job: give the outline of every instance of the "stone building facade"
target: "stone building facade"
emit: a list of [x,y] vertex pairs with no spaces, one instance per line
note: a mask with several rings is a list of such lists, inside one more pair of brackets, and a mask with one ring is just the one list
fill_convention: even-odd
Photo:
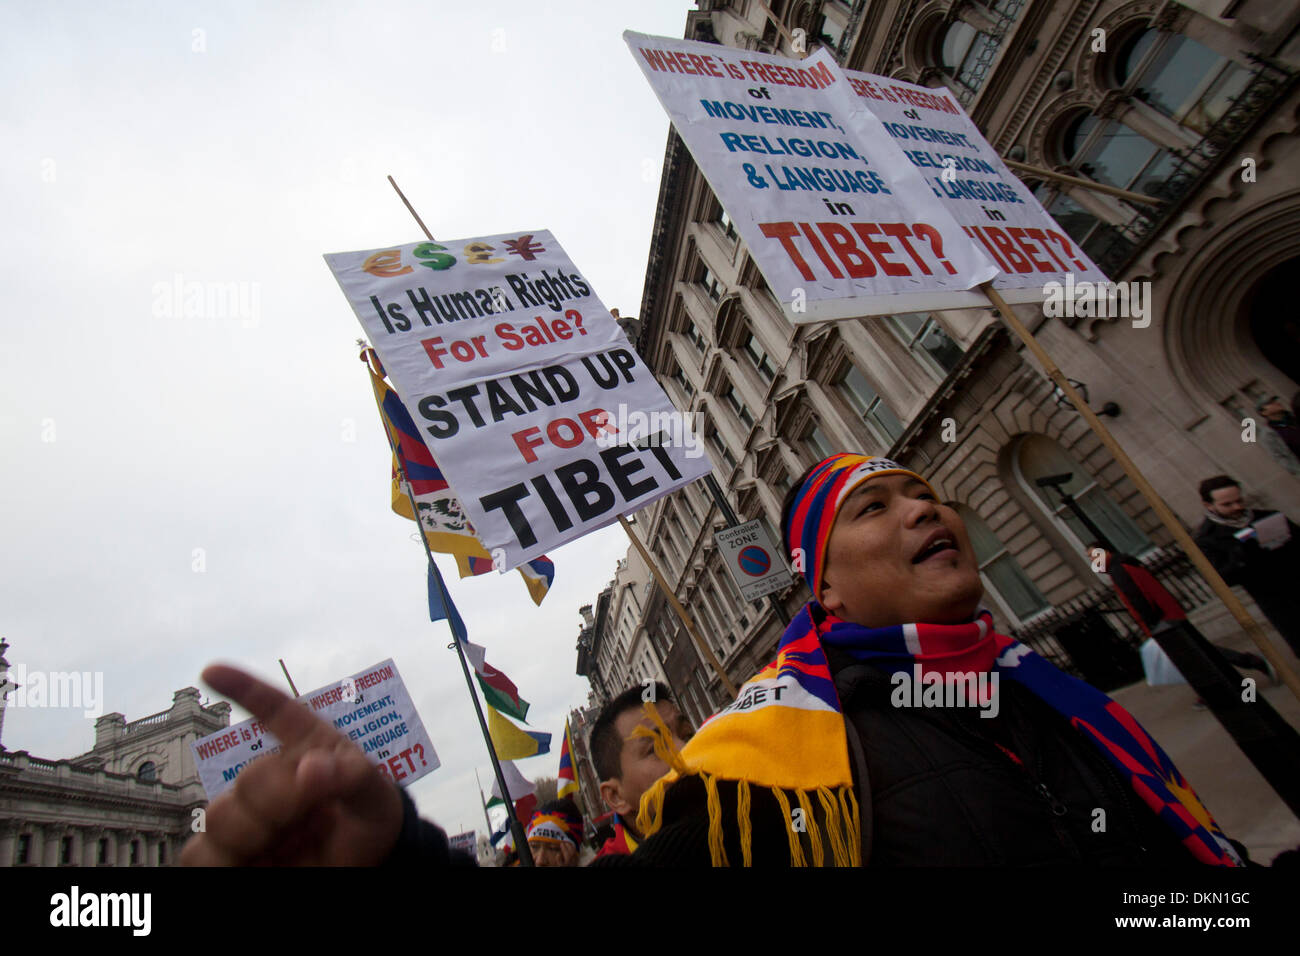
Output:
[[[1254,0],[882,0],[843,2],[702,0],[685,25],[690,38],[790,56],[825,44],[845,67],[951,89],[992,144],[1009,159],[1164,199],[1163,204],[1138,203],[1020,173],[1024,182],[1114,281],[1149,282],[1149,310],[1145,318],[1047,317],[1039,306],[1015,307],[1067,376],[1085,384],[1094,410],[1114,402],[1109,428],[1177,515],[1192,529],[1200,522],[1198,482],[1228,472],[1260,504],[1300,513],[1300,464],[1270,444],[1255,405],[1270,394],[1290,399],[1300,388],[1300,320],[1283,287],[1300,262],[1300,167],[1291,159],[1300,149],[1300,2]],[[1117,545],[1150,561],[1173,561],[1170,537],[1114,460],[989,309],[913,314],[794,327],[787,321],[734,228],[676,134],[670,131],[643,295],[638,349],[679,409],[690,412],[714,463],[714,475],[742,520],[761,518],[778,530],[782,496],[799,474],[827,453],[849,449],[890,456],[924,472],[969,526],[997,624],[1022,634],[1100,587],[1082,552],[1090,534],[1037,478],[1069,472],[1068,492]],[[720,562],[712,537],[724,520],[699,482],[640,512],[638,531],[733,679],[744,679],[771,657],[782,627],[774,611],[741,601]],[[626,628],[621,616],[597,619],[586,664],[596,695],[660,669],[695,720],[713,711],[724,694],[654,587],[639,593],[626,649],[601,629]],[[1224,612],[1206,600],[1198,618],[1212,637],[1232,630]],[[809,597],[800,583],[779,598],[790,613]]]
[[0,750],[0,866],[167,866],[176,863],[181,848],[193,831],[194,810],[207,806],[207,798],[197,774],[190,743],[229,725],[231,707],[226,701],[204,706],[197,688],[176,690],[170,709],[128,723],[121,713],[106,714],[97,720],[94,749],[75,758],[51,760],[35,757],[24,751]]

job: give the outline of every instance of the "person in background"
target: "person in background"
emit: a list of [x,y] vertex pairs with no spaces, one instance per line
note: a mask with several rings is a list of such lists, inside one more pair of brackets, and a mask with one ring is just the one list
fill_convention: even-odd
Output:
[[637,847],[640,838],[634,824],[643,793],[670,768],[655,754],[652,737],[633,735],[638,727],[650,730],[653,725],[645,709],[651,700],[664,724],[672,732],[674,745],[680,748],[694,733],[688,720],[681,714],[664,684],[656,682],[628,688],[604,706],[597,718],[590,735],[589,744],[602,798],[615,815],[613,836],[604,843],[596,858],[629,854]]
[[1257,410],[1266,420],[1262,442],[1273,457],[1293,475],[1300,476],[1300,426],[1292,412],[1279,396],[1272,396],[1257,404]]
[[[1094,570],[1107,576],[1121,602],[1148,639],[1153,639],[1153,633],[1186,621],[1186,613],[1173,595],[1134,556],[1114,553],[1099,540],[1088,544],[1084,553]],[[1275,685],[1278,681],[1277,675],[1267,660],[1257,654],[1240,652],[1220,645],[1214,645],[1220,654],[1232,665],[1239,668],[1259,670],[1269,675]]]
[[571,799],[565,798],[546,803],[535,811],[526,830],[526,837],[535,865],[539,867],[572,867],[578,865],[579,847],[583,832],[583,817]]
[[1257,525],[1279,512],[1250,509],[1244,502],[1239,482],[1227,475],[1218,475],[1200,482],[1199,491],[1205,511],[1205,517],[1195,536],[1196,543],[1229,586],[1242,586],[1255,601],[1264,615],[1287,642],[1293,653],[1300,657],[1300,602],[1297,598],[1297,588],[1300,584],[1300,528],[1281,515],[1270,524],[1283,524],[1283,533],[1262,541]]

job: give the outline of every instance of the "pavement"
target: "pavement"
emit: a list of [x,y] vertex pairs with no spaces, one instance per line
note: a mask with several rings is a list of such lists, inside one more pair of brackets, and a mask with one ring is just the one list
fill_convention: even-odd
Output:
[[[1252,861],[1267,865],[1283,850],[1300,848],[1300,820],[1289,810],[1208,709],[1195,708],[1197,696],[1188,684],[1153,687],[1140,683],[1113,692],[1109,695],[1127,708],[1166,751],[1226,834],[1247,846]],[[1294,727],[1300,730],[1300,702],[1285,685],[1273,686],[1269,678],[1255,670],[1242,673],[1257,680],[1257,692]],[[1213,642],[1239,650],[1259,652],[1243,632],[1212,637]],[[1273,645],[1292,669],[1300,673],[1300,663],[1281,638],[1273,635]]]

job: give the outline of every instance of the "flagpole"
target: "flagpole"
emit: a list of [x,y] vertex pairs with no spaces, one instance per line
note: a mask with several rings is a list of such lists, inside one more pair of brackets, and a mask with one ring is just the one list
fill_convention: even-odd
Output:
[[[429,565],[431,576],[439,590],[444,608],[448,610],[448,624],[451,629],[450,609],[452,605],[444,587],[419,517],[419,510],[414,497],[412,484],[406,474],[395,437],[392,433],[386,415],[380,415],[397,470],[399,481],[405,485],[406,492]],[[499,763],[496,751],[490,736],[478,696],[473,684],[461,641],[453,631],[453,645],[457,653],[480,727],[498,783],[503,794],[509,795]],[[525,838],[522,825],[514,811],[513,803],[506,801],[512,830],[522,866],[533,866],[533,859]],[[377,375],[366,353],[374,351],[368,347],[361,355],[372,375]]]
[[1226,606],[1295,696],[1300,700],[1300,680],[1263,632],[1156,491],[1083,398],[1059,369],[1046,351],[1006,302],[990,281],[980,286],[1005,322],[1042,366],[1049,377],[1068,398],[1106,448],[1113,456],[1214,592]]
[[486,803],[484,798],[480,779],[476,767],[475,769],[476,781],[480,798],[480,802],[485,818],[485,823],[487,827],[487,835],[490,840],[494,830],[490,821],[490,817]]
[[293,692],[295,697],[299,697],[300,696],[292,679],[282,658],[279,661],[283,672],[290,687]]

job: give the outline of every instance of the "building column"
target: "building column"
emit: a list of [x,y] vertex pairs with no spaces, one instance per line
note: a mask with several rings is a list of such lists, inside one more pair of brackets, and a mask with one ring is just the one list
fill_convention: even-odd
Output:
[[59,865],[61,840],[63,828],[57,825],[47,825],[42,828],[41,842],[42,846],[42,851],[40,856],[36,858],[41,866],[54,867]]
[[82,829],[81,866],[86,867],[93,867],[98,866],[98,844],[104,833],[103,827],[87,827]]
[[108,841],[106,849],[105,863],[96,865],[113,866],[117,865],[118,843],[116,831],[106,828],[102,832],[101,836]]
[[[84,832],[82,827],[71,827],[65,835],[71,836],[72,844],[70,850],[68,865],[77,866],[81,865],[82,859]],[[60,861],[62,861],[62,855],[60,852]]]
[[0,821],[0,867],[9,867],[13,865],[16,852],[16,847],[18,827],[18,822],[11,820]]
[[116,835],[117,837],[117,866],[122,867],[128,867],[131,865],[130,860],[130,844],[135,835],[132,831],[118,831]]

